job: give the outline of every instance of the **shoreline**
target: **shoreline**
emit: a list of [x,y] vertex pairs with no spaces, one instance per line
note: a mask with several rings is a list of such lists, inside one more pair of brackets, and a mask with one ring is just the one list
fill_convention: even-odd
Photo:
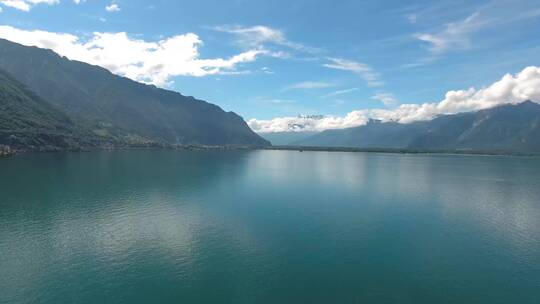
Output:
[[377,148],[332,147],[283,146],[260,146],[240,145],[218,146],[196,145],[179,145],[162,144],[158,145],[138,146],[123,146],[115,147],[111,146],[95,147],[82,147],[74,149],[68,149],[57,148],[51,149],[14,149],[7,146],[0,145],[0,158],[15,156],[19,154],[34,153],[52,153],[75,152],[117,151],[128,150],[175,150],[198,151],[235,151],[262,150],[285,151],[310,152],[338,152],[361,153],[379,153],[416,155],[421,154],[460,155],[495,156],[540,157],[540,152],[527,152],[494,150],[490,151],[474,150],[440,150],[418,149]]
[[496,156],[511,156],[534,157],[540,157],[540,152],[524,152],[500,150],[466,150],[424,149],[412,149],[390,148],[366,148],[344,147],[316,147],[294,146],[274,146],[267,148],[262,148],[268,150],[280,150],[306,152],[342,152],[365,153],[378,153],[401,154],[430,154],[453,155],[473,155]]

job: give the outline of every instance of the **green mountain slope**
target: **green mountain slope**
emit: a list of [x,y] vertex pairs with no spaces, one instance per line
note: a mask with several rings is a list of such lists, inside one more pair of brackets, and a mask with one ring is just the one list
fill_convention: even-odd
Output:
[[23,46],[0,38],[0,67],[8,72],[42,98],[55,105],[65,112],[74,120],[97,135],[116,138],[120,141],[150,141],[173,144],[238,145],[268,145],[269,143],[253,132],[240,116],[232,112],[226,112],[215,105],[170,91],[139,83],[126,78],[117,76],[100,67],[66,59],[49,50]]
[[377,121],[371,121],[366,125],[353,128],[338,130],[328,130],[294,143],[295,145],[308,146],[325,146],[371,148],[419,149],[432,150],[470,150],[532,152],[540,152],[540,105],[531,101],[527,101],[516,105],[505,105],[481,111],[441,116],[432,120],[405,124],[391,122],[385,123]]
[[7,145],[19,149],[40,149],[44,150],[67,149],[76,149],[82,145],[87,146],[92,146],[96,144],[95,138],[92,137],[90,133],[74,123],[67,115],[57,108],[43,100],[5,72],[0,69],[0,145]]

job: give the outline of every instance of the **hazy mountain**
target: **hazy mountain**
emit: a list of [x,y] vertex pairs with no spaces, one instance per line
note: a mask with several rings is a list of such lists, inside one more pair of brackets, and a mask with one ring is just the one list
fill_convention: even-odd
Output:
[[420,149],[431,150],[490,150],[529,152],[540,152],[540,105],[529,101],[514,105],[505,105],[480,111],[441,116],[429,121],[424,121],[405,124],[390,122],[371,121],[366,125],[353,128],[337,130],[328,130],[296,142],[293,144],[304,146],[326,146],[372,148]]
[[113,74],[103,68],[76,61],[72,61],[49,50],[23,46],[0,38],[0,68],[5,70],[43,99],[53,104],[67,113],[69,117],[95,134],[104,138],[114,138],[121,142],[158,142],[176,144],[239,145],[268,145],[269,143],[253,132],[240,116],[232,112],[226,112],[215,105],[170,91],[139,83]]
[[313,131],[304,131],[300,132],[282,132],[262,133],[258,134],[273,144],[271,145],[290,145],[294,143],[305,139],[318,133]]

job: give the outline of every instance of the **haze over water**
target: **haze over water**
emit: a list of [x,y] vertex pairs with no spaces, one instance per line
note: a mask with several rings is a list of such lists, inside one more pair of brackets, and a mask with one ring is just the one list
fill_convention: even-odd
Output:
[[275,151],[117,151],[113,152],[50,154],[28,154],[0,161],[0,303],[514,303],[538,303],[540,296],[540,158],[436,155],[416,155]]

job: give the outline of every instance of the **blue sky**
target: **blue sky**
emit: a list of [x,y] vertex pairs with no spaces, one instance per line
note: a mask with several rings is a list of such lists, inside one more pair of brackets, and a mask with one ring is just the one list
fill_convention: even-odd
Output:
[[[442,101],[447,91],[490,85],[507,73],[520,73],[526,66],[540,66],[540,2],[532,0],[498,1],[317,1],[310,0],[280,1],[210,1],[206,0],[188,1],[140,0],[134,1],[0,0],[0,24],[16,41],[22,34],[38,30],[49,33],[70,34],[83,43],[95,37],[95,33],[126,33],[127,39],[140,42],[157,43],[179,35],[195,35],[185,47],[196,53],[197,64],[205,66],[197,72],[185,67],[193,58],[189,57],[181,63],[175,62],[176,53],[183,44],[175,46],[155,65],[178,66],[154,77],[144,75],[148,70],[133,72],[132,78],[154,83],[219,105],[225,109],[235,111],[245,118],[270,119],[276,117],[312,114],[343,116],[356,110],[369,109],[394,109],[401,105]],[[125,75],[133,66],[115,67],[112,72]],[[206,59],[222,59],[206,63]],[[152,56],[141,51],[141,56]]]

